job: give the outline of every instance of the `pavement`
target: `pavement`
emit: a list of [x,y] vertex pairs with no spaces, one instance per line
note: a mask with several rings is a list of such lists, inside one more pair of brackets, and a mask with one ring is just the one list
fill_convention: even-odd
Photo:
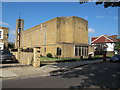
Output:
[[64,70],[73,69],[71,68],[76,68],[76,67],[90,64],[101,63],[103,62],[102,58],[101,60],[85,61],[79,61],[71,62],[57,63],[45,65],[37,68],[35,68],[32,66],[24,66],[23,64],[23,66],[19,64],[5,65],[3,64],[0,69],[0,78],[14,78],[12,77],[19,78],[23,78],[38,77],[38,76],[41,77],[46,76],[50,76],[50,72],[55,71]]
[[101,62],[103,63],[91,64],[80,67],[75,68],[68,71],[62,72],[62,74],[52,75],[44,77],[25,78],[23,79],[20,78],[16,79],[11,79],[3,80],[2,82],[2,86],[3,90],[5,88],[62,88],[68,88],[77,90],[83,88],[87,89],[97,88],[101,89],[120,90],[120,63],[112,62]]

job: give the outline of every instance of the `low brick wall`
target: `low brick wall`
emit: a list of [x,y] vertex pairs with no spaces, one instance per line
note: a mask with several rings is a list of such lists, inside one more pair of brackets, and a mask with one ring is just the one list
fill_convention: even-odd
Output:
[[[33,56],[35,55],[32,53],[31,52],[20,52],[20,59],[19,59],[19,53],[18,52],[11,52],[12,54],[15,55],[17,61],[18,60],[18,62],[20,62],[21,64],[23,64],[23,65],[32,65],[33,62]],[[18,60],[19,59],[19,60]]]
[[33,61],[33,53],[27,52],[21,52],[20,55],[20,61],[18,61],[24,65],[32,65]]

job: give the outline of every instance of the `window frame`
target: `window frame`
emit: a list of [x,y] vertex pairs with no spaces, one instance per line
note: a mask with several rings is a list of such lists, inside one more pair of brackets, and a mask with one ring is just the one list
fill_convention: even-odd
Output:
[[0,43],[0,45],[1,49],[0,50],[2,50],[4,49],[4,43]]
[[88,56],[88,46],[76,45],[74,45],[74,56]]
[[1,33],[1,35],[0,39],[3,39],[3,29],[0,29]]
[[57,47],[57,56],[61,56],[62,54],[62,49],[59,47]]

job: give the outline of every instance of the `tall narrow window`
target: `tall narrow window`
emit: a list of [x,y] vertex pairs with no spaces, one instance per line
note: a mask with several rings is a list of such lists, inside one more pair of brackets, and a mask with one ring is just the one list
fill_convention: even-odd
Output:
[[84,47],[82,47],[82,56],[84,56]]
[[86,45],[84,48],[84,52],[85,54],[84,55],[86,56]]
[[47,28],[45,24],[45,26],[45,46],[46,44],[46,32]]
[[79,55],[78,54],[78,50],[76,45],[75,47],[75,56]]
[[87,50],[86,51],[86,55],[88,55],[88,47],[86,48]]
[[46,52],[46,48],[44,48],[44,52]]
[[57,55],[61,55],[61,48],[57,47]]
[[81,56],[81,47],[79,47],[79,56]]
[[22,40],[22,47],[23,45],[24,35],[23,33]]
[[21,20],[19,20],[18,25],[19,30],[21,27]]
[[39,28],[37,31],[37,46],[39,43]]
[[86,32],[88,28],[86,25]]

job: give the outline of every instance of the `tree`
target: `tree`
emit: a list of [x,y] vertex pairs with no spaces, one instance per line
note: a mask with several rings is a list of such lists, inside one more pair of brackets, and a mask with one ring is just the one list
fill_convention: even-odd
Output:
[[[96,5],[100,5],[103,4],[104,8],[113,7],[120,7],[120,1],[118,2],[96,2]],[[80,4],[87,3],[89,2],[80,2]]]
[[103,55],[103,52],[106,51],[107,47],[107,45],[105,44],[96,44],[95,47],[95,55]]
[[8,48],[10,49],[14,49],[15,45],[14,43],[10,42],[8,44]]
[[115,50],[119,52],[120,52],[120,39],[119,37],[118,42],[115,43]]

